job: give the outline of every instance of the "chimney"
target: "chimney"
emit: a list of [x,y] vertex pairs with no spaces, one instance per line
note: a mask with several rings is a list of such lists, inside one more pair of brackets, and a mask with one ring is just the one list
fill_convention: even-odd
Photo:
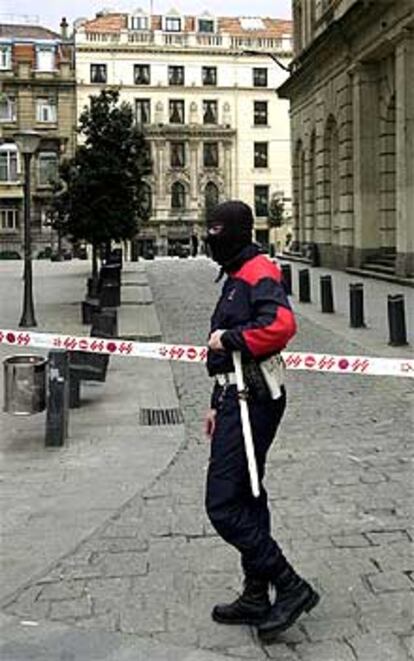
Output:
[[63,17],[60,24],[61,34],[61,36],[63,40],[67,40],[68,38],[68,23],[66,17]]

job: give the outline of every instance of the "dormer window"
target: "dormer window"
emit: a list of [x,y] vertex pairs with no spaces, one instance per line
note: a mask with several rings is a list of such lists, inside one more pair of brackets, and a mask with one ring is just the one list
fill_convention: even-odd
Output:
[[198,32],[201,33],[214,33],[215,30],[214,19],[208,18],[199,18],[198,21]]
[[39,46],[36,50],[36,67],[38,71],[55,71],[55,46]]
[[12,50],[10,45],[0,45],[0,70],[8,70],[12,68]]
[[181,30],[181,18],[177,17],[171,17],[171,16],[165,18],[165,31],[170,32],[180,32]]
[[136,15],[130,17],[130,30],[144,31],[149,30],[149,17],[144,15]]

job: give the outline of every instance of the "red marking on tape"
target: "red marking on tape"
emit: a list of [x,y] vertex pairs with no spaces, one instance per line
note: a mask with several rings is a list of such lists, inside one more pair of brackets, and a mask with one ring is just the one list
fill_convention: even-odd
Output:
[[286,358],[286,362],[285,360],[287,366],[296,368],[300,366],[302,360],[301,356],[298,356],[290,355]]
[[30,342],[30,335],[27,333],[19,333],[19,334],[17,337],[17,342],[20,346],[21,345],[27,346]]
[[352,369],[354,372],[358,371],[363,372],[369,367],[370,363],[371,362],[367,359],[356,359],[352,364]]
[[62,344],[62,342],[61,338],[58,337],[53,339],[53,346],[57,348],[61,348]]
[[114,353],[116,351],[117,347],[115,343],[113,342],[108,342],[107,345],[107,349],[110,353]]
[[197,357],[197,350],[193,347],[188,347],[187,350],[187,358],[190,360],[195,360]]
[[119,351],[121,354],[125,354],[128,355],[132,352],[133,348],[133,346],[131,342],[122,342],[119,347]]
[[16,339],[14,333],[10,332],[6,334],[6,340],[10,343],[14,343]]
[[173,360],[176,359],[180,359],[184,356],[185,352],[185,348],[178,346],[174,346],[172,347],[171,347],[168,353],[169,357]]
[[168,354],[168,350],[167,347],[163,346],[161,346],[158,351],[160,355],[164,357]]
[[306,356],[304,360],[305,366],[309,368],[313,368],[315,365],[316,364],[316,360],[314,356],[310,355],[308,356]]
[[403,362],[400,367],[400,371],[404,373],[414,372],[414,362],[410,363],[411,362]]
[[345,370],[348,369],[349,365],[349,361],[345,358],[343,358],[338,361],[338,366],[341,370]]
[[102,352],[104,349],[104,343],[101,339],[101,341],[93,340],[90,345],[90,349],[95,352]]
[[205,361],[207,359],[208,349],[204,347],[205,348],[202,348],[200,352],[199,357],[201,361]]
[[318,366],[320,369],[324,369],[328,370],[332,369],[335,365],[336,360],[332,357],[327,357],[325,356],[319,360]]
[[63,344],[66,349],[70,350],[74,350],[78,344],[76,338],[70,337],[66,337],[63,343]]
[[79,349],[84,350],[86,351],[89,347],[89,343],[87,339],[83,339],[79,340]]

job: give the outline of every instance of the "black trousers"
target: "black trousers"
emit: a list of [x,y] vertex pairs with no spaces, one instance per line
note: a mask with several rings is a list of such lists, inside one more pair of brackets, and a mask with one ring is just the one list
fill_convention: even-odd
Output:
[[215,433],[212,438],[210,462],[208,471],[206,495],[206,509],[211,523],[222,538],[240,551],[243,569],[246,575],[261,577],[272,576],[283,556],[280,548],[271,535],[271,525],[266,492],[263,486],[266,456],[274,438],[286,406],[286,392],[279,400],[249,401],[249,411],[261,489],[259,498],[254,498],[251,491],[243,438],[239,405],[235,386],[229,386],[217,410]]

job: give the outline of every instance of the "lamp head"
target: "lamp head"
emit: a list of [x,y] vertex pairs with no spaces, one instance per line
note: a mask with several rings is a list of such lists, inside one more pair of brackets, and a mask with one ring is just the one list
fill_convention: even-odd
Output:
[[41,138],[40,134],[34,131],[30,130],[22,130],[13,134],[13,138],[18,147],[19,151],[23,154],[28,154],[32,155],[36,152],[39,146]]

